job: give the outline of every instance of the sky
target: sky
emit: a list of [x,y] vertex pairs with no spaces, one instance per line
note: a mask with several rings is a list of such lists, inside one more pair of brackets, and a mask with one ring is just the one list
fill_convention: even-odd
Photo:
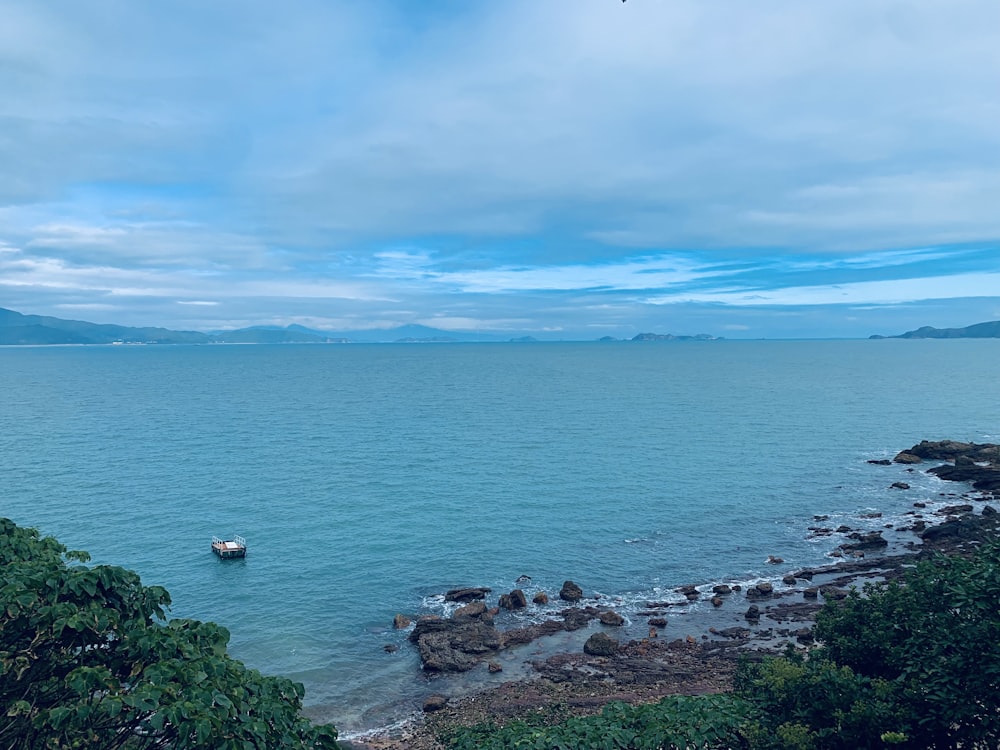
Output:
[[643,332],[716,335],[731,338],[861,337],[1000,319],[1000,4],[992,0],[626,0],[197,0],[0,0],[0,308],[73,319],[210,331],[257,325],[301,325],[329,332],[421,324],[441,329],[549,339],[625,338]]

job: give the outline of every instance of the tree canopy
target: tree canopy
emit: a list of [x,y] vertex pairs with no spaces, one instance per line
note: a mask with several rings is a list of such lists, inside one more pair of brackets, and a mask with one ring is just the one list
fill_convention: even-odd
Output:
[[59,750],[73,748],[139,750],[157,748],[218,748],[222,750],[281,748],[317,750],[336,747],[336,729],[330,725],[313,726],[301,713],[304,686],[287,679],[263,675],[227,655],[229,632],[216,623],[166,618],[170,595],[160,586],[143,586],[137,573],[113,565],[89,566],[86,552],[69,552],[58,540],[0,518],[0,695],[0,747]]

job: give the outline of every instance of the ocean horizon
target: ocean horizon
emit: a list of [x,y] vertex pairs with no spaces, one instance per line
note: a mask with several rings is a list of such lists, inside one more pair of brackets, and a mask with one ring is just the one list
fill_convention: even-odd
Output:
[[[459,692],[527,673],[526,660],[561,645],[559,637],[505,655],[502,675],[428,676],[392,617],[449,612],[442,594],[455,586],[490,586],[492,600],[516,587],[549,593],[553,604],[503,616],[509,626],[540,619],[561,607],[555,594],[568,578],[627,617],[626,634],[645,626],[635,615],[647,601],[669,599],[680,585],[777,580],[792,569],[829,563],[838,539],[811,535],[817,514],[862,530],[897,524],[916,502],[937,503],[958,490],[917,469],[868,465],[923,440],[1000,441],[1000,402],[992,396],[1000,363],[1000,340],[723,340],[708,342],[581,342],[208,346],[0,347],[0,471],[4,478],[0,514],[91,553],[94,563],[120,564],[172,593],[172,616],[216,621],[231,631],[230,653],[254,668],[305,683],[309,716],[336,724],[344,736],[388,725],[412,715],[428,692]],[[245,536],[249,550],[246,560],[221,561],[210,552],[211,536]],[[668,632],[682,633],[704,605],[696,603],[670,611]],[[766,564],[771,553],[785,559],[781,565]],[[889,488],[904,477],[910,489]]]

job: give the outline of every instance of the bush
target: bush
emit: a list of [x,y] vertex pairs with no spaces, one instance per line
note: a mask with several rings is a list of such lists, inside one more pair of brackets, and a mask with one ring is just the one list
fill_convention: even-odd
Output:
[[518,721],[502,727],[492,724],[456,730],[444,740],[451,750],[639,750],[682,749],[689,750],[733,749],[747,747],[744,731],[750,720],[750,706],[734,696],[715,695],[711,696],[670,696],[657,703],[634,706],[620,702],[609,703],[599,715],[569,719],[555,726],[545,726],[533,721]]
[[166,620],[165,610],[171,601],[165,588],[143,586],[135,573],[115,566],[86,567],[87,553],[69,551],[55,540],[0,518],[0,648],[0,746],[27,750],[75,748],[114,750],[215,747],[224,750],[247,750],[251,748],[336,748],[336,730],[331,726],[312,726],[301,714],[303,685],[281,678],[264,676],[226,655],[229,632],[216,624],[183,619]]

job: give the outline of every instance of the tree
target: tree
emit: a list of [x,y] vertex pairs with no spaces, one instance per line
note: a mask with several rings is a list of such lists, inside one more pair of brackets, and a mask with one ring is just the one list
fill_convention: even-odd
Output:
[[213,747],[225,750],[260,748],[322,749],[336,747],[336,730],[332,725],[314,726],[300,714],[304,687],[287,679],[262,675],[227,655],[228,630],[211,622],[165,618],[171,598],[164,588],[143,586],[137,573],[115,566],[85,566],[90,557],[84,552],[69,552],[56,540],[0,517],[0,705],[0,748],[130,750]]
[[991,541],[982,545],[971,558],[937,555],[908,572],[904,583],[866,583],[863,596],[855,592],[842,602],[825,606],[817,618],[816,635],[824,644],[823,655],[867,677],[891,681],[911,724],[906,734],[918,740],[919,747],[996,747],[1000,732],[1000,541]]

